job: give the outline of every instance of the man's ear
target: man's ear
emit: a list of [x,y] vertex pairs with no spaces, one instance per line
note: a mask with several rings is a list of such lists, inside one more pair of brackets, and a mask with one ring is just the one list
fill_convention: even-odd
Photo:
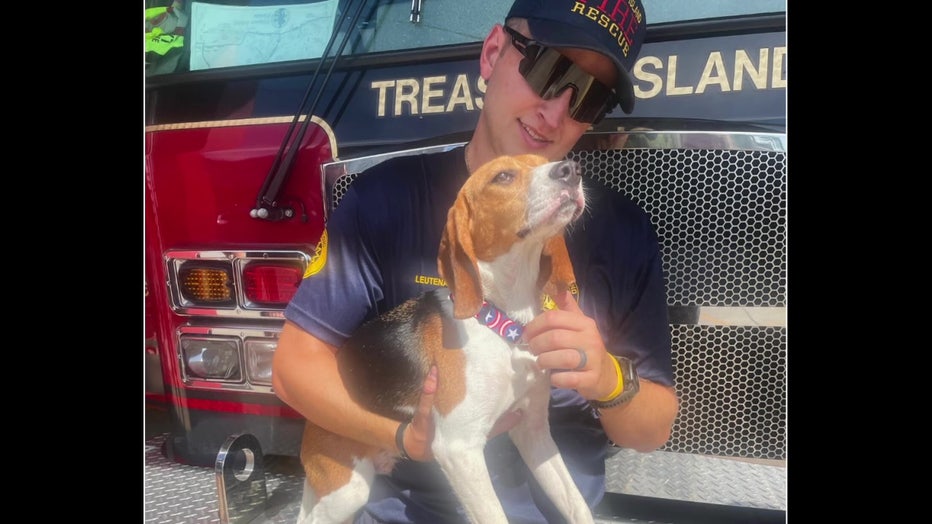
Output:
[[480,57],[480,74],[483,79],[487,81],[490,77],[495,64],[502,54],[503,46],[507,41],[507,34],[505,33],[501,24],[495,24],[485,39],[483,45]]

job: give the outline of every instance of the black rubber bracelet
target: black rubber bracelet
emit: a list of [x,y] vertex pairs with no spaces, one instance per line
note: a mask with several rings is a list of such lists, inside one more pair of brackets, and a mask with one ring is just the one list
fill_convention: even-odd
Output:
[[402,458],[406,460],[411,460],[406,451],[404,447],[404,433],[410,422],[401,422],[399,425],[395,435],[396,445],[399,451]]

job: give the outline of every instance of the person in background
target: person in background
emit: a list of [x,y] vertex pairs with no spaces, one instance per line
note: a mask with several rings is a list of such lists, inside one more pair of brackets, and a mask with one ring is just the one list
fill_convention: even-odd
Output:
[[[629,114],[635,101],[631,71],[645,35],[646,15],[641,0],[590,2],[567,0],[515,0],[503,24],[494,25],[483,42],[479,64],[487,88],[476,128],[466,146],[439,153],[393,158],[358,175],[329,219],[324,238],[326,262],[317,274],[307,276],[285,311],[286,320],[273,360],[273,388],[280,399],[317,425],[359,441],[395,450],[399,421],[370,413],[351,400],[337,370],[335,353],[359,324],[431,288],[438,279],[437,252],[447,212],[464,181],[476,167],[499,156],[533,153],[555,160],[563,159],[587,129],[618,105]],[[605,492],[605,461],[611,445],[649,452],[667,443],[678,409],[673,377],[670,333],[659,240],[647,214],[628,198],[592,179],[584,178],[587,209],[565,234],[579,289],[552,298],[557,308],[543,312],[525,327],[523,338],[543,369],[569,370],[551,374],[551,433],[590,508],[598,505]],[[400,438],[409,460],[400,461],[390,475],[378,475],[367,503],[354,522],[431,523],[464,522],[464,514],[429,449],[434,428],[429,409],[439,380],[434,366],[424,381],[419,407]],[[508,437],[507,430],[520,420],[521,412],[510,412],[498,420],[484,451],[493,483],[511,523],[563,522],[562,518],[540,489]]]

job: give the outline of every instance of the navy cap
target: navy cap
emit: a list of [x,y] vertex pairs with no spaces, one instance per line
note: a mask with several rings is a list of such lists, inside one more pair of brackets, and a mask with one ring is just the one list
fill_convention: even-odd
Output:
[[618,80],[615,88],[623,112],[630,114],[634,107],[634,79],[631,72],[636,61],[646,33],[646,14],[641,0],[515,0],[506,18],[517,17],[527,19],[532,38],[546,46],[583,48],[599,52],[612,58],[618,69]]

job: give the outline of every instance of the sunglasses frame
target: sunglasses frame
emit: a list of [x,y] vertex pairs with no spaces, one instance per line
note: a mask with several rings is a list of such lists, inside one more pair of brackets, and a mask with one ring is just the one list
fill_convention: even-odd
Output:
[[[555,49],[523,35],[513,28],[503,24],[503,28],[511,38],[512,45],[524,57],[519,65],[519,72],[532,90],[545,100],[557,97],[566,89],[573,89],[573,94],[569,106],[570,117],[580,123],[597,124],[620,102],[614,90],[583,70],[570,59]],[[529,78],[535,67],[547,52],[555,53],[559,57],[550,57],[560,64],[553,68],[543,86],[537,86]],[[572,82],[566,82],[555,88],[556,80],[563,80],[573,75],[588,80],[590,88],[595,86],[597,95],[588,88],[584,96],[579,100],[579,86]],[[591,119],[577,119],[580,114],[591,111],[595,103],[598,108]],[[594,96],[602,99],[597,102],[587,102]],[[553,74],[557,67],[563,72],[557,75]],[[606,94],[602,97],[600,91]]]

